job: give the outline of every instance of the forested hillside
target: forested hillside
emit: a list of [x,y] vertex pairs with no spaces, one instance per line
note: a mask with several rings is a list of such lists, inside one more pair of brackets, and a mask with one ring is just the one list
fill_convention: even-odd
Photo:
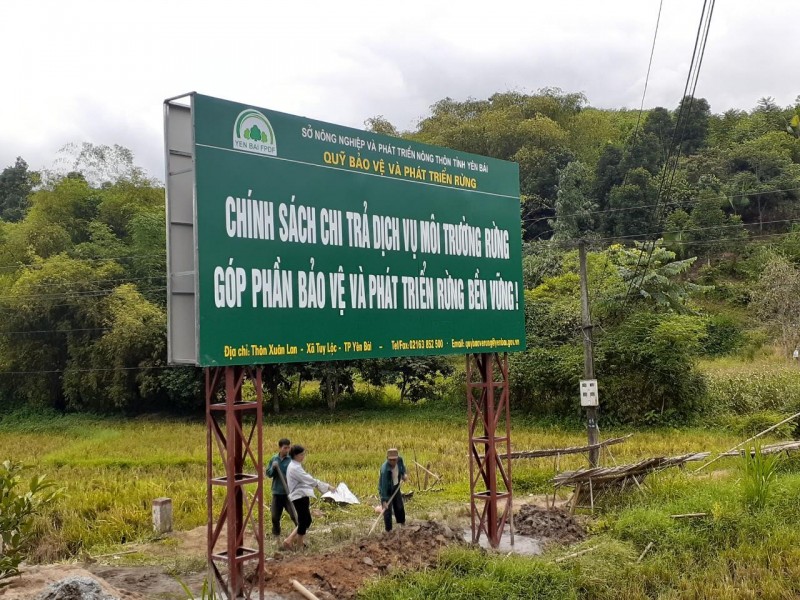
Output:
[[[785,357],[799,341],[795,328],[800,319],[800,231],[794,231],[800,216],[800,104],[784,109],[765,97],[754,108],[716,114],[704,99],[687,97],[676,106],[643,111],[594,109],[582,95],[548,88],[535,94],[499,93],[485,100],[439,100],[414,131],[400,132],[382,116],[366,120],[371,130],[520,163],[528,351],[512,357],[514,404],[539,414],[576,415],[575,386],[582,369],[576,242],[584,239],[590,246],[589,264],[597,366],[606,417],[613,420],[658,422],[685,418],[708,410],[706,378],[696,369],[696,358],[732,354],[745,361],[775,343]],[[64,149],[52,170],[33,172],[21,157],[0,176],[0,404],[92,411],[189,409],[201,406],[199,370],[166,366],[165,311],[164,189],[160,182],[145,175],[123,147],[86,145]],[[441,395],[441,380],[453,372],[452,360],[431,358],[268,368],[266,386],[275,406],[292,402],[291,387],[300,379],[320,381],[320,402],[333,409],[359,379],[376,385],[396,383],[405,401]]]

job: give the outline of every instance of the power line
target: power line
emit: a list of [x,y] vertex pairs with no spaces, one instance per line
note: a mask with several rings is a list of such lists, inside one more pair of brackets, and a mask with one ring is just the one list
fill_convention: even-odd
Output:
[[[674,128],[670,144],[660,180],[656,200],[656,205],[653,212],[657,220],[659,213],[659,204],[662,200],[668,171],[672,168],[673,174],[676,170],[682,147],[683,128],[681,126],[684,122],[686,111],[686,99],[692,77],[704,16],[708,0],[704,0],[700,21],[697,32],[686,82]],[[632,290],[641,261],[641,254],[634,269],[634,275],[628,287],[623,304],[623,308],[627,303],[630,292]],[[677,139],[677,157],[672,161],[673,154],[676,147],[676,137]],[[648,258],[648,263],[652,255],[652,251]]]
[[183,365],[163,365],[161,366],[116,367],[102,368],[95,368],[75,369],[67,368],[63,369],[47,370],[19,371],[0,371],[0,375],[23,375],[44,374],[67,373],[104,372],[142,370],[159,370],[181,368],[187,367]]
[[[641,232],[633,234],[623,235],[604,238],[596,238],[600,241],[610,241],[622,239],[629,239],[656,234],[661,235],[673,233],[704,231],[719,229],[740,228],[747,232],[746,224],[740,223],[725,225],[719,225],[704,227],[686,228],[674,231],[664,230],[658,230],[647,232]],[[774,220],[770,221],[763,221],[763,225],[783,223],[791,223],[800,222],[800,217],[796,218]]]
[[[558,215],[542,217],[521,219],[523,223],[534,223],[555,218],[561,218],[597,214],[605,214],[611,212],[622,212],[658,207],[659,203],[655,204],[640,205],[631,207],[611,208],[602,209],[594,211],[584,211],[563,215]],[[733,195],[723,195],[717,196],[720,200],[724,198],[730,202],[732,200],[742,196],[757,196],[778,193],[800,191],[800,187],[796,187],[767,191],[735,194]],[[662,206],[682,206],[687,205],[689,206],[696,205],[699,201],[679,201],[660,203]]]
[[[691,112],[704,53],[714,7],[715,0],[711,0],[710,10],[706,12],[708,0],[704,0],[692,55],[689,71],[673,133],[672,144],[669,149],[665,168],[664,168],[659,186],[656,204],[660,203],[664,196],[665,184],[667,180],[667,172],[671,169],[671,173],[667,190],[671,190],[683,146],[682,142],[685,129],[685,122]],[[634,275],[628,287],[623,304],[623,309],[627,303],[630,292],[633,287],[641,260],[639,260],[634,270]],[[646,273],[656,244],[652,244],[643,273]],[[670,168],[671,155],[677,138],[677,152]],[[687,92],[691,86],[691,92],[687,109],[686,105]],[[659,215],[659,207],[655,206],[654,213],[657,222]],[[698,57],[698,44],[700,48],[700,53]],[[693,67],[697,62],[697,68]]]
[[747,238],[735,237],[725,237],[706,240],[691,241],[689,240],[671,240],[664,243],[672,245],[710,245],[719,242],[748,242],[766,238],[786,236],[790,235],[794,232],[779,232],[781,233],[761,234],[751,236]]
[[[27,300],[44,298],[49,300],[66,299],[82,300],[88,298],[95,298],[109,295],[117,290],[117,288],[106,290],[95,290],[82,294],[54,294],[49,296],[37,295],[15,296],[6,296],[0,297],[0,300],[6,299]],[[136,289],[141,293],[167,290],[166,286],[161,287],[141,288]],[[54,308],[64,306],[73,306],[73,303],[65,303],[45,306],[48,310]],[[20,310],[16,307],[6,307],[0,306],[0,310],[6,310],[14,312]]]
[[[134,278],[100,279],[95,279],[77,280],[61,282],[46,282],[27,284],[31,287],[57,287],[81,285],[87,284],[110,283],[119,283],[121,284],[153,279],[166,279],[166,274],[162,275],[157,275]],[[95,288],[99,290],[104,288]]]
[[[628,138],[622,154],[620,164],[624,163],[626,152],[629,156],[632,146],[636,141],[643,112],[646,95],[654,54],[659,28],[661,15],[663,6],[663,0],[660,0],[648,64],[643,90],[642,96],[633,135]],[[587,305],[588,320],[591,321],[591,304]],[[622,181],[624,186],[627,182],[629,171],[626,171]],[[605,277],[606,270],[609,265],[607,260],[603,268],[602,278]],[[580,246],[582,254],[585,259],[584,247]],[[587,291],[587,304],[588,302],[588,289]],[[591,211],[587,214],[592,214]]]
[[[166,256],[166,251],[153,253],[128,255],[112,257],[94,258],[87,258],[66,256],[66,258],[72,261],[83,262],[94,262],[118,260],[137,258],[149,258]],[[14,270],[26,267],[42,267],[42,262],[34,262],[32,263],[20,263],[13,265],[0,266],[0,270]]]
[[[660,0],[655,29],[653,37],[650,55],[648,64],[640,107],[633,135],[630,139],[634,141],[637,135],[642,114],[651,70],[659,27],[663,4],[663,0]],[[624,159],[624,151],[623,153],[623,161]]]
[[64,334],[76,332],[89,332],[98,331],[107,332],[112,330],[109,328],[78,328],[74,329],[58,329],[40,330],[18,331],[0,331],[0,335],[19,335],[34,334],[55,333]]
[[[646,232],[639,232],[631,234],[604,237],[584,238],[572,238],[561,240],[540,240],[533,242],[539,244],[545,244],[573,246],[582,240],[589,242],[613,242],[626,239],[634,239],[656,234],[660,236],[672,233],[680,233],[737,228],[741,227],[744,232],[748,234],[747,238],[730,238],[733,239],[753,239],[759,236],[753,235],[745,228],[748,226],[740,222],[735,224],[711,226],[705,227],[686,228],[674,231],[664,230],[657,230]],[[796,218],[782,219],[763,222],[763,225],[785,223],[793,223],[800,222],[800,217]],[[686,243],[691,244],[696,242],[688,239]],[[781,232],[787,234],[793,232]]]
[[[108,289],[92,289],[81,291],[74,291],[50,294],[9,295],[5,296],[0,296],[0,301],[5,300],[10,300],[37,299],[46,300],[76,298],[82,298],[97,297],[107,295],[117,291],[118,287]],[[166,290],[166,285],[161,287],[137,288],[138,291],[153,291]]]

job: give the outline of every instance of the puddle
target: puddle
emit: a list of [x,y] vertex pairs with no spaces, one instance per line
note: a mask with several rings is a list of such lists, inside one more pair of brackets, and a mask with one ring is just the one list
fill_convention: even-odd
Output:
[[[510,532],[506,531],[502,534],[499,546],[494,550],[503,553],[511,553],[521,555],[535,556],[543,554],[543,544],[540,539],[515,533],[513,547],[511,544]],[[488,539],[485,535],[481,535],[478,544],[481,548],[491,549]],[[470,531],[464,531],[464,539],[467,543],[471,543],[472,536]]]

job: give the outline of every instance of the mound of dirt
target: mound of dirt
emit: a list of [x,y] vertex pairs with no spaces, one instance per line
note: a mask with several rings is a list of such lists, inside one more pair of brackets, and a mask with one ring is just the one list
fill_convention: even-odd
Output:
[[71,576],[49,585],[47,589],[38,595],[35,600],[120,600],[116,597],[108,594],[104,592],[99,582],[89,577]]
[[523,535],[539,538],[546,542],[566,544],[582,541],[587,535],[583,528],[570,513],[558,508],[549,509],[533,505],[527,504],[520,507],[514,518],[514,526],[516,531]]
[[[5,600],[30,600],[34,598],[111,598],[129,600],[139,600],[146,597],[138,594],[119,590],[85,570],[75,565],[39,565],[22,567],[20,576],[11,578],[3,582],[6,586],[0,588],[0,596]],[[89,590],[95,595],[87,595]],[[68,595],[74,592],[81,595]],[[60,593],[63,595],[51,595]]]
[[318,555],[280,555],[277,559],[266,562],[266,589],[288,595],[293,589],[290,581],[294,578],[323,600],[333,599],[342,600],[354,598],[357,591],[368,578],[398,569],[418,569],[435,565],[440,548],[452,544],[464,544],[461,532],[453,530],[446,525],[430,521],[409,523],[404,527],[397,527],[391,532],[385,532],[373,537],[367,537],[343,547]]

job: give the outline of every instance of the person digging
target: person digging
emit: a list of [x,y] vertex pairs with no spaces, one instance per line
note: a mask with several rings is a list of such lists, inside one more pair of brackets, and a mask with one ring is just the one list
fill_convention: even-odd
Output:
[[294,508],[289,499],[286,479],[287,469],[292,460],[289,456],[291,445],[290,439],[283,438],[278,441],[279,451],[270,459],[268,468],[266,472],[267,476],[272,479],[271,489],[272,497],[270,509],[272,525],[272,536],[281,536],[281,518],[285,509],[296,526],[297,521]]
[[387,452],[387,457],[380,470],[379,485],[379,493],[383,513],[385,529],[388,532],[392,530],[393,522],[393,514],[399,526],[405,522],[405,512],[403,498],[400,492],[400,485],[408,479],[403,459],[396,448],[389,448]]

